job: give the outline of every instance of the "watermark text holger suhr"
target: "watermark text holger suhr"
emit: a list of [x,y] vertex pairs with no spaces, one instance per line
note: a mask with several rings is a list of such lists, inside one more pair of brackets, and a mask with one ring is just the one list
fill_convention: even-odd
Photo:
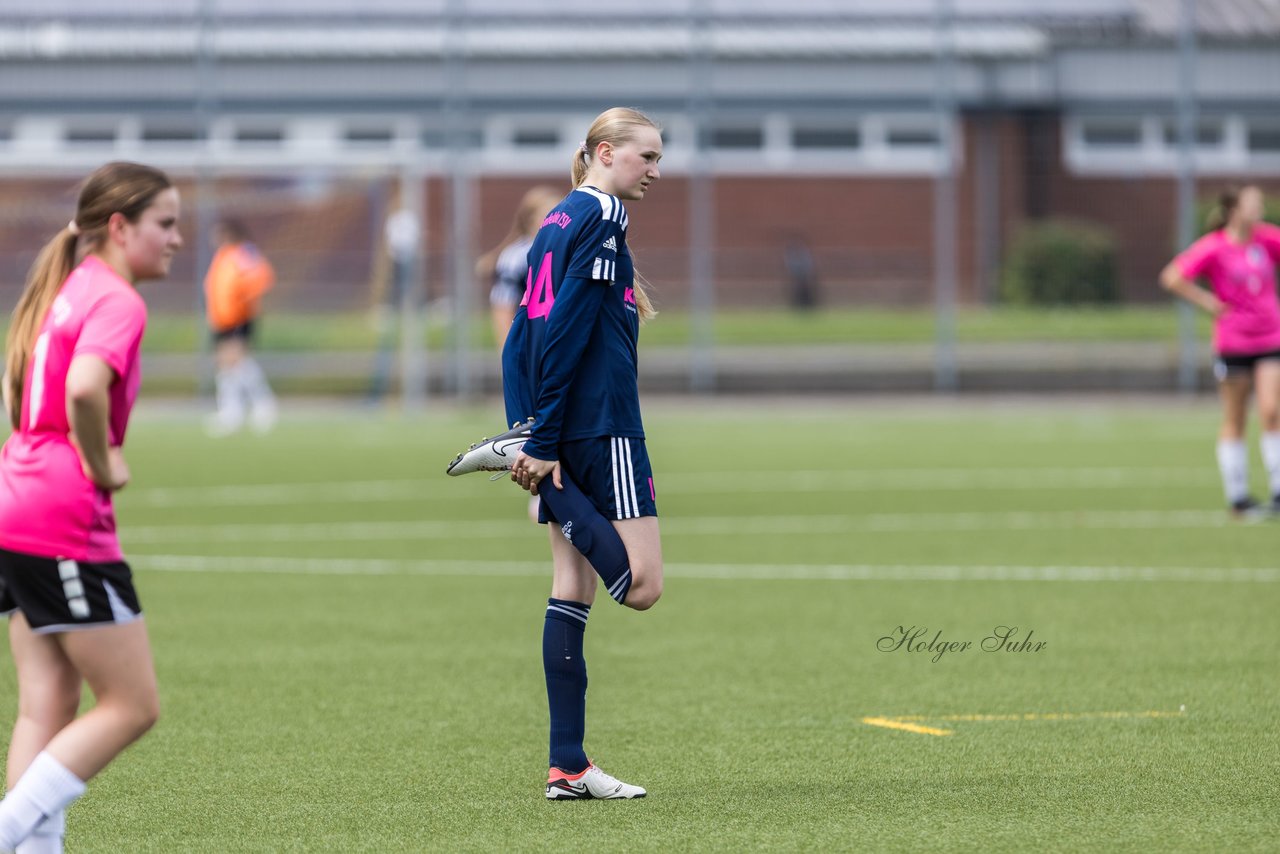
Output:
[[[927,627],[907,626],[898,625],[890,634],[880,638],[875,645],[880,652],[929,653],[932,662],[937,663],[948,653],[965,653],[974,647],[974,641],[944,639],[941,629],[931,634]],[[1021,636],[1019,627],[1000,625],[978,643],[978,647],[982,652],[1039,653],[1047,646],[1047,641],[1033,641],[1034,630],[1028,630],[1025,636]]]

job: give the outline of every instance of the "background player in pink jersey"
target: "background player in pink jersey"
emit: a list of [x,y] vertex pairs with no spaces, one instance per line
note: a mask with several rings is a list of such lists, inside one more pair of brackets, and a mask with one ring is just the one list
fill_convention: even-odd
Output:
[[[1280,511],[1280,301],[1277,297],[1275,270],[1280,258],[1280,228],[1262,221],[1265,198],[1257,186],[1227,189],[1221,194],[1211,230],[1171,261],[1160,275],[1165,288],[1214,316],[1215,369],[1224,413],[1217,446],[1217,456],[1226,498],[1234,514],[1252,518]],[[1263,508],[1249,493],[1246,417],[1249,395],[1255,391],[1262,428],[1261,451],[1269,476],[1270,504]],[[1210,291],[1195,284],[1199,278],[1209,281]]]
[[[162,172],[139,164],[114,162],[97,169],[83,184],[74,218],[39,253],[13,316],[7,343],[3,393],[13,432],[0,453],[0,610],[10,614],[9,631],[19,690],[18,714],[8,752],[6,797],[0,803],[0,849],[32,854],[62,851],[66,807],[84,792],[86,782],[153,725],[158,716],[157,686],[151,651],[132,577],[119,547],[111,495],[130,480],[122,447],[139,384],[139,349],[148,314],[134,284],[167,275],[173,254],[180,248],[178,192]],[[82,686],[87,682],[97,702],[77,718]]]

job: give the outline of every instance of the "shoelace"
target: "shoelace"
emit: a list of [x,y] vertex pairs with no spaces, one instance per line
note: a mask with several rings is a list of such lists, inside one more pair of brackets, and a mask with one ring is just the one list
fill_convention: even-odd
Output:
[[605,772],[593,765],[592,767],[598,779],[606,786],[622,786],[621,781]]
[[[491,441],[490,437],[482,437],[480,440],[470,445],[468,451],[474,450]],[[521,426],[521,422],[514,422],[511,429],[513,430]],[[533,419],[530,419],[528,423],[532,422]]]

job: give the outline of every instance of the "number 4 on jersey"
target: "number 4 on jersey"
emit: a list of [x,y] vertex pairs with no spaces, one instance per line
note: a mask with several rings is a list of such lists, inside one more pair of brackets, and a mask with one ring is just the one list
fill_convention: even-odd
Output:
[[555,299],[552,280],[552,253],[548,252],[543,257],[535,278],[532,266],[528,273],[524,300],[522,304],[527,305],[527,315],[531,319],[548,317],[554,305]]

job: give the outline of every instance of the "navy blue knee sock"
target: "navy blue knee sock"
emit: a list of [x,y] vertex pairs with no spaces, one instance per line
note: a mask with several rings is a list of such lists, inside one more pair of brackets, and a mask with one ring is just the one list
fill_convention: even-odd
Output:
[[603,516],[562,469],[561,474],[562,489],[558,490],[552,485],[544,484],[538,493],[551,514],[560,524],[562,533],[589,562],[603,581],[611,597],[620,603],[624,602],[632,582],[628,556],[623,541],[607,518]]
[[543,640],[543,657],[550,716],[550,741],[549,764],[573,775],[584,770],[590,765],[583,747],[585,728],[585,697],[587,686],[587,674],[583,651],[584,634],[590,606],[582,603],[550,598],[546,612]]

